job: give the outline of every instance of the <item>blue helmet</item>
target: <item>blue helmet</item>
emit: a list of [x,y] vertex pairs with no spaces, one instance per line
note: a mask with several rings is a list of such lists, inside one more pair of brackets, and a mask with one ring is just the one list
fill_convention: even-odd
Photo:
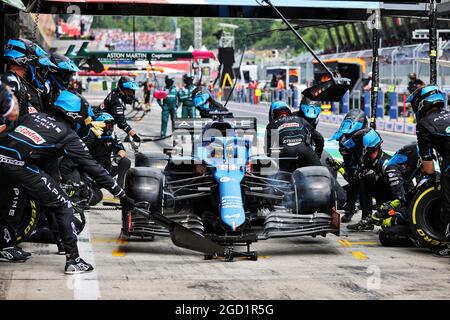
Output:
[[418,145],[417,143],[413,143],[405,146],[398,150],[385,164],[385,166],[400,165],[408,165],[411,167],[416,167],[418,163],[419,157],[419,150]]
[[200,110],[200,111],[208,113],[210,110],[210,102],[212,99],[210,92],[205,88],[200,88],[199,90],[195,90],[193,93],[193,100],[194,106]]
[[63,90],[67,89],[73,76],[75,72],[79,72],[81,71],[73,61],[67,57],[63,55],[56,53],[52,53],[51,60],[58,68],[52,71],[49,78],[51,82],[59,88],[59,90]]
[[86,99],[77,93],[68,90],[64,90],[59,94],[54,103],[51,111],[59,115],[63,116],[64,119],[70,123],[75,131],[77,131],[81,128],[87,126],[89,122],[88,120],[90,117],[90,120],[94,119],[95,115],[93,110]]
[[348,149],[356,149],[361,146],[365,152],[371,153],[376,150],[380,147],[383,141],[381,137],[378,132],[371,128],[366,128],[357,132],[349,139],[344,142],[344,146]]
[[103,133],[101,137],[103,139],[107,139],[112,137],[114,130],[114,119],[111,114],[105,112],[101,112],[95,117],[95,121],[102,122],[106,123],[103,129]]
[[139,87],[139,85],[135,82],[133,78],[128,76],[123,76],[119,79],[118,83],[118,87],[119,91],[121,97],[125,103],[131,104],[135,98],[135,92]]
[[51,56],[51,61],[55,64],[57,65],[58,69],[63,71],[66,72],[79,72],[81,71],[77,65],[69,58],[63,55],[56,53],[52,53]]
[[343,135],[348,137],[357,132],[368,127],[368,120],[363,111],[358,109],[352,109],[347,113],[338,130],[329,140],[340,140]]
[[110,114],[106,112],[101,112],[95,117],[95,121],[113,122],[114,122],[114,119],[111,114]]
[[273,103],[272,101],[269,111],[269,122],[271,122],[276,119],[283,113],[288,115],[292,115],[292,113],[289,107],[286,102],[282,101],[274,101]]
[[438,86],[434,85],[430,85],[422,88],[417,89],[408,97],[407,102],[411,103],[413,111],[414,110],[417,121],[424,117],[428,111],[435,107],[443,108],[445,104],[446,95],[440,90]]
[[134,79],[128,76],[123,76],[119,79],[118,83],[118,87],[123,91],[124,90],[129,90],[134,91],[138,89],[139,88],[138,84],[134,81]]
[[320,102],[316,101],[309,101],[309,99],[305,98],[303,98],[300,104],[298,115],[306,120],[315,127],[318,123],[321,110],[321,106]]
[[48,53],[38,45],[28,40],[24,39],[9,39],[5,47],[4,56],[5,60],[10,63],[22,66],[26,66],[30,64],[34,64],[43,67],[51,67],[56,68],[56,66],[50,61]]

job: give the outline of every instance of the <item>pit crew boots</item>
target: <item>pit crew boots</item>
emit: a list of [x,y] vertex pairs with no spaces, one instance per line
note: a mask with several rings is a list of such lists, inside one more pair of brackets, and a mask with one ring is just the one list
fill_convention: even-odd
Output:
[[19,247],[6,247],[8,248],[4,248],[0,249],[0,261],[17,263],[16,262],[22,263],[20,262],[25,262],[31,255],[30,253],[22,251]]
[[93,266],[90,264],[86,262],[78,256],[76,257],[68,257],[66,262],[65,269],[65,273],[73,275],[74,274],[78,274],[90,272],[94,270]]
[[344,215],[342,216],[341,221],[342,223],[346,223],[350,222],[354,214],[354,212],[345,211]]
[[360,220],[358,223],[350,225],[347,226],[347,229],[354,231],[370,231],[374,229],[374,225],[372,222],[371,217],[368,218],[364,220]]

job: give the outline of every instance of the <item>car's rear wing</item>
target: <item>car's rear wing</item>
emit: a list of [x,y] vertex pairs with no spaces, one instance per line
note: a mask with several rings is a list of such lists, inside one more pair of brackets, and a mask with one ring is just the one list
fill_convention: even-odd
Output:
[[[174,131],[179,130],[188,131],[191,133],[197,133],[201,132],[204,127],[209,123],[213,121],[213,119],[207,118],[179,118],[175,120]],[[255,117],[236,117],[232,118],[224,118],[223,121],[230,123],[235,129],[240,130],[256,130],[257,126],[257,121]]]

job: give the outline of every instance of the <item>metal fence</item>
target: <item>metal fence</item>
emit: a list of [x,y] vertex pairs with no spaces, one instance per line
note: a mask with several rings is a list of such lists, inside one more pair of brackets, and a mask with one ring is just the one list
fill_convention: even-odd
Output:
[[[406,91],[408,80],[407,74],[415,72],[420,79],[427,83],[429,78],[428,51],[429,47],[428,43],[418,43],[418,44],[402,46],[380,48],[379,52],[380,60],[380,83],[382,87],[396,86],[398,92]],[[290,65],[297,65],[301,67],[301,82],[309,84],[313,78],[313,59],[309,53],[303,53],[289,61]],[[363,51],[346,52],[330,54],[320,55],[322,59],[353,58],[362,58],[366,63],[366,74],[371,71],[372,65],[372,50],[361,50]],[[450,67],[438,62],[438,84],[445,89],[450,90]],[[442,41],[439,45],[439,51],[440,53],[439,60],[447,61],[450,57],[450,41]],[[270,63],[277,64],[280,62],[274,61]]]

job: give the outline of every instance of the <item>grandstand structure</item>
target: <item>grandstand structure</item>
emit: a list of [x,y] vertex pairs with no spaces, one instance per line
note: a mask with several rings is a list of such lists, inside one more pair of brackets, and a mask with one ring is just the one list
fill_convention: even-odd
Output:
[[95,29],[95,28],[90,30],[94,40],[90,44],[91,50],[101,51],[105,51],[109,49],[120,51],[133,51],[134,47],[133,42],[134,37],[136,41],[136,51],[146,51],[150,50],[163,51],[174,50],[176,37],[175,32],[134,32],[127,32],[120,29]]

